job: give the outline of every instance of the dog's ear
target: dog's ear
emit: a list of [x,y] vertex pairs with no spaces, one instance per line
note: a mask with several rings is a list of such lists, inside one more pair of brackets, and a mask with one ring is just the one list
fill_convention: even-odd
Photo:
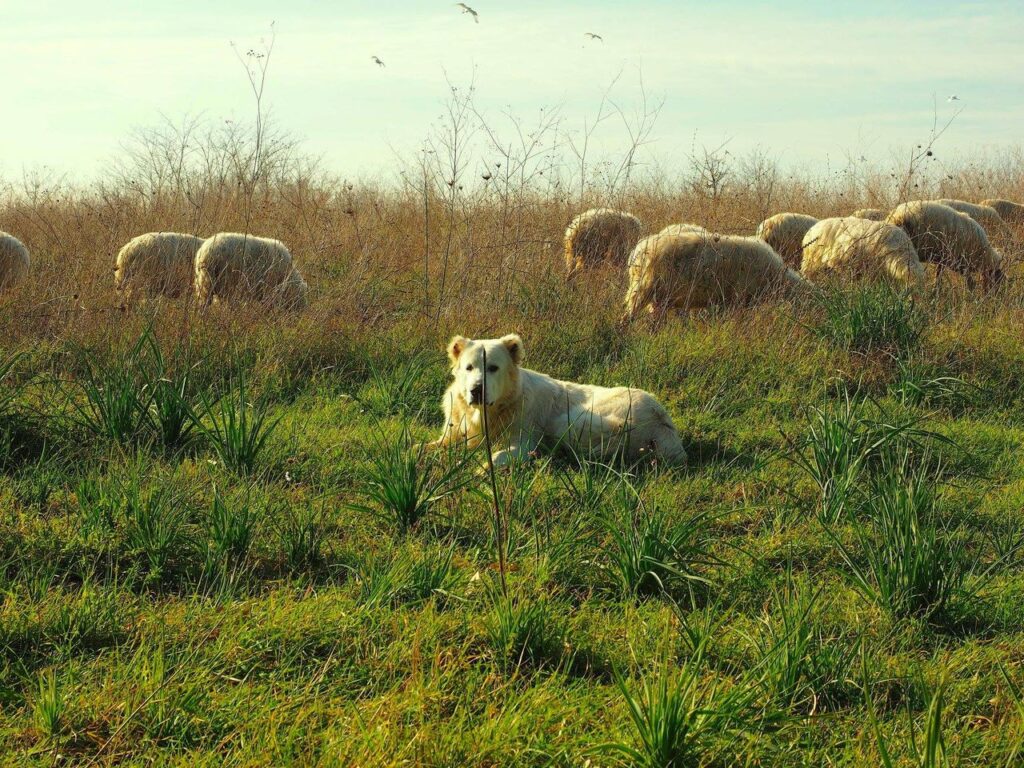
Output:
[[509,334],[501,338],[501,341],[508,351],[514,364],[520,366],[523,356],[523,342],[519,335],[515,334]]
[[447,351],[449,357],[452,363],[456,363],[458,360],[462,352],[470,342],[470,340],[462,336],[457,335],[452,338],[448,344]]

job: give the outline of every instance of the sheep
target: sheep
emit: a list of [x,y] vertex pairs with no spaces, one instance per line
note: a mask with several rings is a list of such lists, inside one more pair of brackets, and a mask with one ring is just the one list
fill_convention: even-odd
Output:
[[795,213],[779,213],[768,218],[761,222],[756,231],[756,237],[762,239],[780,255],[787,266],[799,269],[801,261],[801,245],[804,235],[818,220],[814,217],[808,215]]
[[632,321],[645,306],[653,314],[664,308],[694,309],[719,304],[748,303],[771,294],[792,295],[806,288],[807,284],[799,274],[787,267],[778,254],[761,239],[696,232],[677,233],[661,232],[641,240],[630,257],[629,286],[626,296],[624,322]]
[[887,212],[881,209],[873,208],[862,208],[850,214],[850,217],[874,221],[885,221],[887,214]]
[[153,298],[160,296],[179,298],[188,294],[191,288],[194,259],[204,239],[192,235],[172,232],[151,232],[135,237],[124,245],[117,254],[114,273],[115,289],[129,299],[135,295]]
[[[703,226],[690,223],[677,223],[666,226],[658,234],[665,236],[675,235],[690,234],[694,233],[706,236],[712,235]],[[631,252],[627,260],[627,270],[633,264],[633,260],[641,250],[634,248]]]
[[988,199],[981,201],[980,205],[988,206],[996,210],[999,214],[1007,223],[1018,226],[1024,225],[1024,205],[1011,201],[1003,199]]
[[293,264],[290,252],[280,241],[238,233],[218,233],[205,241],[195,256],[194,286],[196,297],[206,307],[215,299],[222,300],[238,299],[254,301],[297,309],[304,308],[306,301],[306,285]]
[[641,236],[642,224],[638,218],[629,213],[607,208],[597,208],[585,211],[574,218],[567,227],[564,237],[564,249],[567,273],[570,277],[583,269],[603,260],[623,262]]
[[30,254],[25,245],[15,237],[0,230],[0,290],[9,289],[22,280],[28,274],[30,266]]
[[1014,235],[1008,224],[996,210],[990,206],[975,204],[966,201],[955,199],[940,199],[932,201],[945,205],[969,216],[984,228],[991,241],[1001,248],[1005,248],[1012,245],[1014,241]]
[[925,271],[909,236],[901,229],[891,224],[851,216],[843,218],[830,218],[820,221],[807,232],[802,243],[803,255],[801,274],[811,282],[834,271],[850,272],[858,277],[871,278],[886,276],[898,283],[918,287],[924,283]]
[[944,267],[964,274],[969,288],[974,286],[974,275],[980,273],[985,288],[991,287],[1003,279],[1002,255],[992,247],[983,227],[969,216],[940,203],[925,201],[912,201],[900,205],[890,213],[887,222],[900,227],[909,235],[921,261],[935,262],[939,275]]

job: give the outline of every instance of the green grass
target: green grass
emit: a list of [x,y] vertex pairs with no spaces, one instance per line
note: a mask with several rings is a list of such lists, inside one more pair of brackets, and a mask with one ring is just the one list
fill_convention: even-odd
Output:
[[692,458],[682,469],[623,468],[550,454],[486,477],[479,452],[427,451],[421,445],[437,435],[448,330],[409,329],[415,322],[305,341],[289,328],[225,337],[221,326],[193,328],[189,346],[175,346],[161,323],[131,317],[119,334],[30,349],[0,348],[6,369],[0,448],[0,765],[244,765],[743,766],[1015,765],[1024,751],[1024,716],[1019,649],[1024,641],[1021,511],[1024,490],[1024,358],[1005,340],[1019,331],[1018,311],[983,306],[960,314],[873,294],[827,334],[794,324],[788,308],[747,310],[669,321],[654,337],[638,330],[616,335],[571,319],[529,331],[530,366],[562,376],[649,386],[668,406]]
[[[278,419],[271,416],[265,399],[250,399],[250,389],[245,372],[239,370],[228,380],[226,391],[216,400],[212,400],[203,394],[198,414],[192,416],[192,423],[213,448],[216,454],[226,467],[241,474],[250,474],[256,470],[267,449],[270,440],[278,424]],[[177,387],[170,390],[170,397],[177,397]]]
[[919,346],[926,322],[926,315],[914,297],[883,284],[850,290],[824,290],[817,298],[819,318],[811,323],[809,327],[815,335],[844,350],[860,353],[885,352],[899,356],[912,352]]

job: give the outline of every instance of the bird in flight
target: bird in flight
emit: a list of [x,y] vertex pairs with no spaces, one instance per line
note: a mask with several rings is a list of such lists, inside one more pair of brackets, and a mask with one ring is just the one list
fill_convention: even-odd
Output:
[[586,32],[585,35],[588,39],[595,40],[602,42],[604,42],[603,37],[598,34],[590,32]]
[[955,95],[952,95],[948,97],[947,101],[949,102],[958,101],[960,100],[959,96]]
[[472,8],[465,3],[460,2],[455,5],[462,9],[462,14],[470,14],[473,18],[476,23],[479,23],[478,12]]
[[385,63],[377,56],[375,55],[370,57],[372,61],[378,65],[380,67],[385,67]]

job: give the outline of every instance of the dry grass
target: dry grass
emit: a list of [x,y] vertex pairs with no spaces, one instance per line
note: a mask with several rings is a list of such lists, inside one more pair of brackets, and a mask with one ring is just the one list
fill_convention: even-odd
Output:
[[[85,188],[35,177],[7,187],[0,200],[0,226],[23,240],[33,255],[32,278],[0,299],[0,310],[10,316],[13,342],[92,335],[122,324],[120,300],[112,288],[115,252],[130,238],[147,231],[183,231],[205,236],[221,231],[249,231],[283,240],[311,285],[312,310],[286,325],[309,329],[411,322],[443,335],[453,328],[479,334],[510,328],[526,328],[568,310],[573,318],[608,319],[622,300],[623,270],[610,268],[592,275],[570,290],[562,278],[561,241],[566,223],[583,208],[610,204],[636,214],[650,233],[674,222],[694,222],[723,233],[752,234],[762,218],[779,211],[801,211],[820,218],[845,214],[859,207],[896,205],[904,174],[850,171],[817,178],[789,175],[760,155],[737,162],[721,188],[707,189],[696,172],[676,180],[652,172],[622,188],[598,189],[596,180],[582,190],[564,178],[569,170],[548,165],[546,178],[534,172],[519,179],[470,177],[464,168],[453,177],[425,163],[397,184],[346,182],[309,169],[286,140],[273,141],[256,184],[246,184],[245,162],[237,158],[244,135],[208,149],[228,156],[186,171],[170,165],[175,143],[192,136],[152,134],[139,140],[148,151],[108,179]],[[971,200],[991,195],[1024,200],[1024,157],[1014,153],[1001,158],[1002,166],[980,169],[973,165],[921,178],[910,186],[916,198],[955,197]],[[233,311],[229,322],[236,331],[263,317],[262,312]]]

